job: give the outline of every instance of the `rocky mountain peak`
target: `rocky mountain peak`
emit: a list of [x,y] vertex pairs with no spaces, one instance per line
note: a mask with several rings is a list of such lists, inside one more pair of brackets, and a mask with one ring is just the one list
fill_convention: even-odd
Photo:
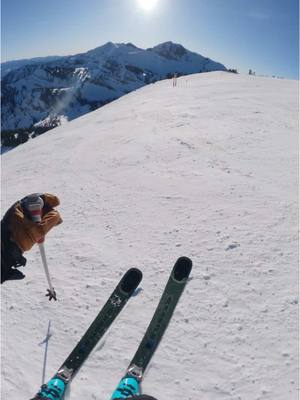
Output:
[[183,56],[188,54],[188,50],[183,47],[182,45],[174,43],[171,41],[167,41],[156,46],[151,49],[153,51],[161,56],[166,58],[170,60],[180,60]]

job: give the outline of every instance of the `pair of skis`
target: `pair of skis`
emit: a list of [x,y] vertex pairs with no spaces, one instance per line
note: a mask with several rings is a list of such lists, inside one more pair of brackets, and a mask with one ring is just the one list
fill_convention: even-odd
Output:
[[[68,386],[93,349],[106,332],[125,305],[138,286],[142,278],[142,273],[139,269],[131,268],[124,275],[102,309],[79,342],[65,361],[55,374],[53,378],[40,388],[40,390],[32,400],[63,400]],[[185,287],[192,268],[192,261],[186,257],[180,257],[176,262],[172,270],[164,291],[151,321],[134,357],[130,363],[126,372],[112,396],[110,400],[124,399],[139,395],[141,390],[140,386],[146,369],[165,332],[180,297]]]

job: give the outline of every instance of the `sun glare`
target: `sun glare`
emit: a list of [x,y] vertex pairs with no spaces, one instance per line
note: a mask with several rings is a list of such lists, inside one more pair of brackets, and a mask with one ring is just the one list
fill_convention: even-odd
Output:
[[149,11],[155,7],[158,1],[159,0],[137,0],[139,5],[140,5],[140,7],[147,11]]

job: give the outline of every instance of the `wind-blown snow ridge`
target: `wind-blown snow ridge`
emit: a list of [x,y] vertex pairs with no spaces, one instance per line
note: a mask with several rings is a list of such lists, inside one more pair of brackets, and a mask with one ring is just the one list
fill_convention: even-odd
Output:
[[175,260],[182,255],[190,256],[194,265],[192,276],[176,310],[174,317],[147,373],[143,390],[161,400],[239,400],[296,400],[298,396],[298,306],[297,157],[298,141],[297,82],[215,72],[179,78],[177,88],[168,80],[149,85],[95,111],[30,141],[2,156],[3,210],[30,191],[50,191],[61,198],[60,209],[64,222],[47,236],[45,245],[58,303],[49,303],[44,296],[47,286],[37,249],[28,252],[25,281],[2,284],[2,398],[11,400],[30,399],[41,384],[43,349],[39,344],[45,337],[50,319],[53,333],[49,343],[46,379],[50,378],[69,353],[104,303],[123,272],[133,266],[142,269],[144,277],[139,294],[133,298],[72,383],[70,399],[100,400],[109,398],[134,353],[151,317]]

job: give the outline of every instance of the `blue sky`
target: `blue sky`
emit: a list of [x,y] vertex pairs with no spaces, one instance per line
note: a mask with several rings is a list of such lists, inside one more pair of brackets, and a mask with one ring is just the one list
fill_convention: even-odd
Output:
[[131,42],[142,48],[152,47],[157,44],[169,40],[181,44],[187,48],[224,64],[229,68],[236,68],[242,72],[247,72],[250,68],[260,74],[273,75],[297,79],[299,75],[299,0],[158,0],[156,5],[150,12],[143,9],[140,4],[141,0],[2,0],[1,26],[2,36],[2,61],[50,55],[65,55],[83,52],[101,45],[108,41],[117,42]]

